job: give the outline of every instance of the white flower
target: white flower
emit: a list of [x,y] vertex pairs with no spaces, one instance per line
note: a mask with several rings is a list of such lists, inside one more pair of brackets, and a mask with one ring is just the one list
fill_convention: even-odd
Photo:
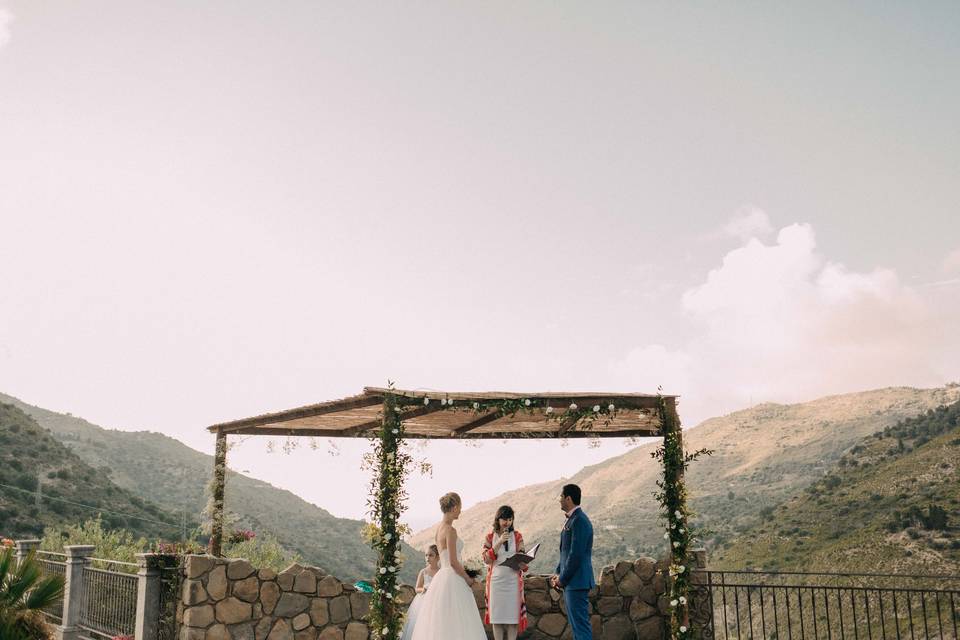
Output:
[[663,536],[665,540],[666,539],[669,539],[669,532],[665,532]]
[[576,403],[571,403],[570,407],[568,408],[572,411],[576,411],[578,407],[577,407]]
[[685,570],[685,566],[682,565],[677,568],[678,573],[683,573]]
[[387,571],[388,570],[384,567],[382,567],[379,569],[379,573],[381,574],[385,574]]
[[679,528],[678,532],[682,534],[686,531],[682,528]]
[[674,607],[676,607],[678,604],[678,600],[676,599],[674,599],[670,601],[670,605]]
[[392,534],[388,532],[389,533],[384,534],[384,538],[389,541],[392,537]]
[[447,402],[446,399],[441,399],[441,406],[445,406]]
[[384,596],[388,599],[393,599],[393,595],[389,593],[388,593]]
[[531,401],[528,399],[527,398],[524,402],[525,406],[529,406],[528,407],[531,405]]
[[615,405],[612,403],[608,405],[608,411],[613,412],[615,409]]
[[448,406],[453,406],[454,404],[454,400],[452,399],[448,399],[447,402]]
[[399,433],[398,429],[393,429],[392,432],[393,434],[397,434]]
[[479,409],[479,405],[480,406],[478,402],[475,402],[473,403],[473,407],[475,410]]
[[593,410],[596,413],[600,411],[600,405],[594,405]]
[[401,407],[395,405],[394,410],[396,413],[400,413],[401,411]]
[[680,595],[679,600],[680,603],[685,605],[687,602],[687,600],[685,596],[681,596]]
[[546,406],[545,413],[547,414],[551,414],[553,411],[553,407],[548,406],[547,408]]
[[681,633],[685,633],[687,631],[687,627],[682,625],[681,625],[679,630],[680,630]]
[[674,541],[673,543],[673,547],[676,548],[677,548],[681,545],[680,544],[678,541]]
[[426,398],[425,396],[423,404],[425,405],[429,405],[430,400],[427,396]]
[[384,626],[381,632],[384,635],[386,635],[389,631],[388,627]]
[[678,510],[676,510],[675,513],[675,517],[679,519],[680,518],[682,518],[682,513]]
[[394,572],[396,572],[397,568],[395,566],[391,566],[390,568],[389,566],[389,571]]

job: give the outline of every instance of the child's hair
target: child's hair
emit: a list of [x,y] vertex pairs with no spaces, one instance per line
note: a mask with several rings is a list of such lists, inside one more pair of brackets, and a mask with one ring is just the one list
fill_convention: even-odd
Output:
[[439,502],[442,513],[447,513],[457,506],[461,504],[461,498],[456,492],[449,492],[440,498]]
[[499,520],[502,519],[514,519],[515,517],[514,510],[508,505],[502,505],[497,511],[493,523],[493,529],[497,534],[501,534]]
[[436,544],[431,544],[427,547],[426,551],[427,553],[431,553],[436,556],[439,556],[439,552],[438,548]]

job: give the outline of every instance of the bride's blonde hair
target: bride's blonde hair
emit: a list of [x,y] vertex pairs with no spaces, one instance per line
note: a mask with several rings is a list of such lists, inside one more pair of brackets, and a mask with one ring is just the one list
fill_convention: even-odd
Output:
[[449,512],[458,505],[462,504],[460,496],[454,492],[450,492],[442,496],[439,501],[441,510],[444,514]]

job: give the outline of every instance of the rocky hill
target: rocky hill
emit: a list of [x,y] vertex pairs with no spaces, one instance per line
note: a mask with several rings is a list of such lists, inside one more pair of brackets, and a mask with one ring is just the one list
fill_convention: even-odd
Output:
[[753,526],[735,540],[714,551],[710,565],[719,568],[751,567],[772,570],[836,571],[838,567],[846,571],[960,575],[960,402],[900,422],[860,441],[841,458],[833,470],[784,503],[762,510]]
[[12,537],[39,537],[47,526],[73,523],[94,517],[99,513],[106,526],[128,529],[136,535],[152,539],[177,537],[181,530],[181,518],[133,492],[119,486],[110,480],[106,471],[85,462],[16,406],[0,403],[0,534]]
[[[0,401],[12,404],[31,416],[87,464],[100,469],[116,484],[177,514],[185,510],[188,519],[198,521],[207,501],[206,490],[213,464],[212,456],[201,453],[172,438],[158,433],[108,430],[71,415],[58,413],[29,405],[13,397],[0,394]],[[227,477],[226,509],[240,516],[238,525],[260,532],[271,532],[284,547],[298,552],[306,563],[314,564],[347,581],[372,576],[375,560],[373,552],[360,538],[361,521],[339,518],[285,490],[231,471]],[[409,562],[401,577],[409,582],[415,580],[418,564]],[[418,554],[408,548],[408,556],[416,558]]]
[[[687,449],[708,448],[714,450],[713,456],[696,462],[686,476],[692,507],[700,514],[699,523],[715,532],[707,539],[708,548],[714,548],[750,529],[761,510],[778,505],[832,471],[842,457],[867,436],[939,406],[960,399],[960,387],[932,389],[890,388],[828,397],[795,405],[764,404],[709,420],[685,432]],[[478,555],[481,541],[499,504],[511,504],[517,512],[517,525],[529,542],[542,541],[543,549],[533,569],[549,572],[557,559],[558,531],[564,521],[555,499],[565,481],[578,483],[584,491],[584,507],[595,524],[595,563],[599,566],[623,557],[663,554],[661,528],[653,495],[660,470],[650,455],[658,444],[649,443],[596,465],[582,469],[571,478],[515,489],[463,512],[458,527],[466,545],[465,557]],[[433,538],[430,528],[415,535],[410,542],[418,548]]]

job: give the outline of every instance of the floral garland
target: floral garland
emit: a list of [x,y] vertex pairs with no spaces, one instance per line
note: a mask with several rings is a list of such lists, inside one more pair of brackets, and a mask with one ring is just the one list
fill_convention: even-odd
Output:
[[668,410],[663,396],[658,394],[658,404],[664,436],[663,444],[650,455],[660,461],[663,469],[663,479],[657,481],[659,491],[654,494],[661,507],[661,514],[667,525],[664,537],[670,544],[671,560],[669,569],[670,579],[669,583],[671,615],[670,626],[670,640],[680,640],[690,638],[689,604],[688,600],[691,587],[691,568],[688,563],[690,548],[701,532],[690,529],[689,520],[692,515],[687,506],[687,494],[682,475],[689,464],[703,455],[712,455],[712,451],[705,448],[685,455],[679,425],[673,412]]

